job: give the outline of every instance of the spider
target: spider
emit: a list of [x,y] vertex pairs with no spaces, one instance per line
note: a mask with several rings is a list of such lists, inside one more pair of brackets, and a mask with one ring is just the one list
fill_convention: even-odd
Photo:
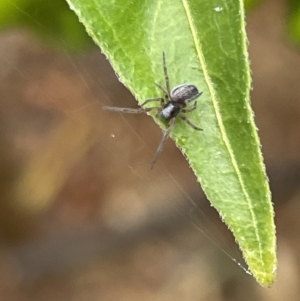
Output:
[[[163,68],[165,79],[166,89],[159,84],[155,83],[155,85],[164,93],[164,97],[151,98],[146,100],[141,104],[141,108],[127,108],[103,106],[103,109],[125,113],[130,113],[134,114],[145,113],[155,110],[159,113],[157,115],[168,122],[168,128],[164,132],[162,139],[158,147],[151,163],[151,168],[152,170],[159,156],[162,151],[166,141],[175,125],[176,117],[179,117],[195,130],[201,131],[204,130],[194,125],[190,120],[186,118],[184,114],[192,111],[197,108],[197,101],[195,101],[192,107],[186,108],[188,104],[192,101],[197,99],[204,92],[199,92],[196,86],[192,84],[182,84],[170,90],[169,78],[166,63],[165,54],[163,51]],[[160,100],[160,106],[157,106],[145,108],[145,105],[151,102],[156,102]]]

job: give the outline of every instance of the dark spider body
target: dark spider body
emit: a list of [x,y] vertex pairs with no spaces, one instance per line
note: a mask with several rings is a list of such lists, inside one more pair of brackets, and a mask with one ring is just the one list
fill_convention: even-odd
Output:
[[[169,78],[168,76],[164,51],[163,54],[163,66],[166,84],[166,89],[161,86],[162,85],[156,84],[156,85],[163,93],[165,97],[160,97],[148,99],[141,104],[141,108],[136,109],[132,108],[126,108],[110,107],[104,106],[103,109],[121,112],[126,113],[131,113],[136,114],[149,112],[153,110],[157,110],[159,116],[165,120],[169,122],[169,126],[165,132],[156,152],[151,164],[151,169],[152,169],[158,157],[161,152],[166,141],[175,124],[176,117],[180,118],[186,122],[191,127],[196,130],[201,131],[202,129],[196,126],[188,119],[184,115],[185,113],[193,111],[197,108],[197,101],[195,101],[192,107],[186,108],[188,104],[192,101],[196,99],[202,94],[194,85],[190,84],[183,84],[176,87],[170,91]],[[155,102],[160,100],[160,106],[150,107],[144,108],[145,105],[151,102]]]
[[160,115],[163,119],[168,120],[175,117],[180,113],[181,109],[185,108],[189,102],[199,97],[202,93],[199,93],[198,89],[193,85],[191,84],[183,84],[181,85],[176,87],[171,91],[170,96],[170,100],[163,107],[160,113]]
[[161,117],[166,120],[170,120],[170,119],[175,117],[180,113],[182,106],[180,103],[170,100],[172,101],[167,102],[163,107],[160,113],[160,117]]

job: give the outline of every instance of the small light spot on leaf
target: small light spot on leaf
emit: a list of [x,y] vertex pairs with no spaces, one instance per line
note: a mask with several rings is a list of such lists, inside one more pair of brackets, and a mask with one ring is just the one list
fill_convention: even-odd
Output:
[[220,12],[224,9],[222,7],[218,6],[219,7],[215,7],[214,9],[216,12]]

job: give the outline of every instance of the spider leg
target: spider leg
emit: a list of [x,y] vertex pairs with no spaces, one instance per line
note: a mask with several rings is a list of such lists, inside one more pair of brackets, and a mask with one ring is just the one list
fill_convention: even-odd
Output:
[[170,87],[168,74],[167,69],[165,56],[165,52],[163,52],[163,67],[165,78],[166,85],[167,89],[168,95],[170,95]]
[[156,86],[162,91],[164,95],[165,101],[168,101],[170,98],[170,94],[168,94],[168,92],[159,84],[155,83]]
[[190,112],[196,109],[197,107],[197,101],[195,101],[194,105],[190,108],[184,109],[186,108],[181,109],[181,112],[185,113]]
[[172,118],[169,124],[169,125],[168,129],[164,132],[162,139],[158,147],[151,163],[151,168],[152,170],[154,166],[157,160],[157,159],[161,153],[166,142],[168,137],[169,137],[170,133],[174,127],[175,123],[175,118]]
[[149,112],[155,110],[159,110],[162,108],[160,107],[151,107],[149,108],[145,108],[144,110],[145,112]]
[[115,111],[124,113],[137,114],[143,113],[151,111],[155,109],[159,109],[160,107],[142,108],[127,108],[115,107],[103,106],[103,109],[106,110]]
[[162,106],[164,103],[164,99],[161,97],[157,97],[159,98],[153,98],[145,100],[141,105],[142,108],[145,104],[156,101],[160,101]]
[[177,115],[183,120],[190,126],[194,129],[199,131],[203,131],[203,129],[198,127],[194,125],[191,121],[181,114]]

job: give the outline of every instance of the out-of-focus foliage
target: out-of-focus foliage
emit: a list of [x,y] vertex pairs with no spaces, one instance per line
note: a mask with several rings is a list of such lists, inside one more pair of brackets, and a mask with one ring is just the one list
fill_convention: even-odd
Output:
[[[20,25],[28,27],[45,38],[55,36],[55,41],[59,40],[63,42],[64,46],[72,50],[78,50],[90,46],[92,43],[83,26],[79,22],[73,12],[71,12],[65,0],[54,0],[50,1],[44,0],[0,0],[0,29],[2,28]],[[289,14],[287,22],[287,27],[288,35],[293,42],[300,45],[300,0],[289,0]],[[262,3],[265,0],[244,0],[246,10],[249,11],[256,8],[257,5]]]
[[246,11],[251,10],[249,9],[255,8],[255,6],[263,1],[264,0],[244,0],[244,3]]
[[53,0],[49,1],[45,0],[0,0],[0,29],[15,26],[23,26],[27,27],[41,35],[44,38],[49,38],[53,37],[52,42],[53,40],[70,50],[85,48],[93,44],[90,38],[86,33],[85,29],[78,21],[78,20],[74,14],[69,8],[65,0]]
[[298,0],[290,0],[289,3],[289,13],[287,27],[288,33],[291,40],[299,46],[300,46],[300,1]]

